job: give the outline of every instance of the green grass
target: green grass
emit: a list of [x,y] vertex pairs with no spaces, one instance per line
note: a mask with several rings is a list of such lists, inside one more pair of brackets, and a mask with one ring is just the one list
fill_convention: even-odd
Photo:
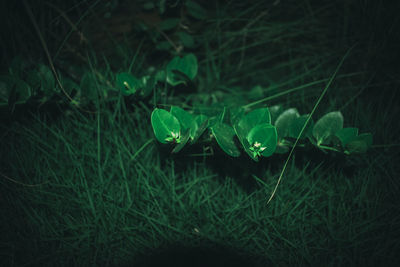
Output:
[[[1,122],[0,163],[0,213],[1,219],[0,258],[3,266],[150,266],[173,266],[190,259],[208,259],[215,262],[229,261],[229,266],[380,266],[395,266],[400,249],[399,184],[399,156],[398,90],[399,75],[384,63],[390,56],[378,56],[390,46],[391,37],[380,32],[379,24],[374,28],[361,12],[382,23],[389,22],[373,12],[382,2],[371,6],[358,0],[339,4],[316,4],[309,0],[298,3],[282,3],[272,7],[261,1],[251,5],[233,1],[230,5],[215,6],[216,14],[195,35],[200,44],[194,52],[200,60],[197,88],[157,88],[151,98],[140,101],[118,97],[107,102],[97,102],[88,107],[55,106],[54,110],[34,108],[29,111],[17,109],[13,115],[2,109],[2,117],[11,116]],[[244,105],[265,99],[260,105],[282,104],[286,107],[297,107],[301,113],[309,113],[340,60],[356,39],[360,40],[344,64],[317,110],[314,119],[329,111],[339,110],[344,114],[345,126],[355,126],[374,135],[374,146],[367,154],[349,156],[297,148],[272,201],[267,202],[276,184],[287,155],[276,155],[254,164],[245,154],[236,160],[226,155],[216,146],[210,147],[195,146],[172,156],[169,148],[156,142],[150,123],[150,116],[154,106],[164,107],[176,104],[185,107],[196,105],[215,108],[234,103]],[[125,52],[132,37],[127,35],[118,52],[113,46],[103,54],[91,46],[83,63],[61,55],[55,66],[72,66],[73,74],[88,70],[96,71],[113,84],[113,77],[117,71],[132,68],[133,73],[141,74],[144,69],[155,64],[151,60],[155,53],[149,35],[133,32],[141,39],[140,44]],[[47,31],[55,34],[58,41],[49,45],[51,55],[63,51],[62,38],[49,23]],[[74,9],[83,19],[89,11],[92,20],[98,12],[92,4],[86,9],[74,2]],[[47,13],[38,8],[33,13],[42,18],[40,27],[46,26],[45,17],[59,19],[59,13]],[[13,33],[10,43],[21,47],[20,51],[30,51],[21,40],[23,34]],[[359,15],[357,22],[369,26],[357,32],[348,14]],[[162,65],[172,57],[168,54],[163,54],[154,60]],[[375,42],[366,37],[372,31],[384,39]],[[256,84],[265,86],[262,92],[248,92]],[[98,90],[104,89],[104,81],[97,80]],[[15,30],[25,25],[14,19]],[[38,41],[36,45],[30,44],[36,51],[42,49]],[[353,11],[358,3],[363,7],[362,11]],[[257,17],[264,10],[269,10],[265,16]]]

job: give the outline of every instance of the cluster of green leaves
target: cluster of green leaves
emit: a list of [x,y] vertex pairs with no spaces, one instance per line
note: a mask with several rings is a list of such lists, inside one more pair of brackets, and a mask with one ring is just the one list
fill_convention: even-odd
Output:
[[30,98],[37,97],[43,102],[52,97],[52,95],[58,91],[56,87],[56,82],[52,72],[46,65],[39,64],[34,68],[29,69],[26,63],[20,57],[16,57],[11,63],[7,73],[0,75],[0,105],[9,105],[11,106],[15,103],[26,103]]
[[292,108],[283,111],[280,106],[258,108],[246,113],[243,107],[225,109],[218,114],[210,117],[203,114],[194,114],[173,105],[169,111],[162,109],[155,108],[151,116],[151,122],[156,139],[163,144],[175,144],[173,154],[179,151],[187,144],[195,144],[207,129],[210,136],[214,138],[222,150],[232,157],[238,157],[241,153],[238,144],[254,161],[258,161],[260,157],[268,157],[276,153],[286,153],[298,138],[303,146],[307,141],[323,150],[332,150],[348,154],[365,152],[372,144],[372,137],[371,133],[358,134],[358,128],[343,128],[343,117],[341,113],[336,111],[325,114],[315,124],[308,115],[300,115],[296,109]]
[[186,54],[188,55],[174,57],[166,66],[165,70],[154,71],[151,73],[140,78],[138,78],[128,72],[122,72],[116,75],[116,83],[117,87],[125,96],[134,95],[147,96],[151,93],[157,82],[165,82],[172,86],[176,86],[180,84],[185,84],[191,81],[196,77],[198,70],[198,65],[196,56],[193,54]]
[[133,75],[129,72],[121,72],[115,75],[115,88],[106,82],[103,76],[97,72],[88,71],[81,77],[80,82],[76,82],[69,78],[59,74],[62,89],[59,85],[51,69],[47,66],[43,64],[38,64],[34,67],[30,67],[19,57],[15,58],[8,70],[8,72],[0,76],[0,106],[12,106],[16,103],[22,104],[33,98],[41,103],[48,101],[58,94],[62,93],[68,95],[70,100],[77,104],[83,104],[96,101],[101,96],[104,100],[109,94],[121,92],[125,96],[134,95],[140,97],[145,97],[151,94],[157,82],[165,82],[172,86],[174,86],[192,81],[196,77],[198,70],[198,65],[196,56],[192,54],[188,54],[183,56],[176,56],[167,64],[165,68],[158,71],[154,71],[139,78]]
[[[184,49],[195,49],[200,45],[199,41],[195,38],[193,31],[186,25],[188,19],[198,22],[206,21],[211,11],[207,9],[195,1],[191,0],[173,2],[169,3],[166,1],[160,1],[142,0],[141,6],[144,12],[147,12],[151,11],[159,14],[160,17],[167,17],[161,20],[156,26],[157,29],[154,29],[154,25],[147,25],[144,23],[138,23],[137,26],[138,26],[137,30],[143,31],[147,34],[154,44],[156,49],[162,51],[178,52]],[[184,12],[180,12],[180,15],[174,14],[168,14],[169,9],[174,10],[177,6]]]

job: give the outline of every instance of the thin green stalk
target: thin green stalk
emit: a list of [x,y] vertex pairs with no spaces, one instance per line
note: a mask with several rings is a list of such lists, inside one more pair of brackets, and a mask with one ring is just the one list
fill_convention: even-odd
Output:
[[282,170],[279,176],[278,180],[272,193],[270,197],[267,202],[267,206],[269,203],[273,198],[280,183],[284,173],[290,160],[296,146],[299,140],[310,120],[312,116],[315,112],[325,94],[336,76],[337,73],[341,67],[343,63],[350,53],[351,51],[355,46],[354,44],[346,53],[341,60],[332,76],[330,78],[328,82],[317,101],[302,128],[292,148],[291,149],[289,154],[285,162]]

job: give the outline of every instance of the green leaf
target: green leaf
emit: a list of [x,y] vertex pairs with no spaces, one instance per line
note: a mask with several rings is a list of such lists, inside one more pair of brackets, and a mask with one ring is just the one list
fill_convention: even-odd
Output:
[[28,63],[27,62],[22,55],[18,55],[13,58],[9,66],[9,73],[16,78],[21,79],[23,79],[24,74],[23,76],[24,70],[28,67]]
[[[277,117],[275,124],[275,126],[277,130],[278,137],[280,140],[286,137],[290,137],[290,133],[292,125],[296,119],[300,116],[296,108],[291,108],[287,110],[286,110]],[[293,131],[295,130],[294,128]]]
[[[294,119],[290,125],[289,130],[289,137],[293,138],[297,138],[299,135],[303,127],[307,120],[309,115],[307,114],[305,115],[303,115]],[[311,135],[313,127],[313,123],[312,119],[310,119],[300,138],[301,139],[308,137]]]
[[240,156],[240,152],[238,148],[237,148],[233,139],[235,135],[235,133],[232,127],[226,124],[222,123],[216,123],[211,129],[212,133],[215,137],[217,142],[223,151],[227,153],[229,155],[233,157],[237,157]]
[[359,140],[363,140],[367,145],[368,148],[372,146],[373,142],[373,138],[371,133],[362,133],[364,134],[360,134],[358,137]]
[[340,140],[342,147],[344,147],[350,142],[356,139],[358,135],[358,128],[343,128],[341,129],[335,133],[335,136]]
[[16,101],[26,102],[31,96],[31,89],[29,85],[25,82],[17,77],[12,75],[5,75],[0,77],[0,79],[2,83],[1,88],[0,97],[2,98],[1,102],[5,103],[9,103],[11,94],[15,94],[15,100],[13,96],[13,101],[18,102]]
[[167,77],[166,78],[167,82],[173,86],[187,82],[183,78],[176,74],[176,71],[180,72],[187,76],[190,80],[192,80],[196,77],[198,69],[198,66],[197,59],[194,54],[189,54],[183,57],[178,56],[173,58],[168,64],[166,68]]
[[326,114],[317,121],[314,126],[313,131],[313,135],[315,138],[318,146],[319,145],[327,142],[330,136],[335,135],[336,132],[343,128],[343,116],[339,111],[335,111]]
[[194,1],[192,0],[190,0],[186,2],[186,5],[188,13],[193,17],[197,19],[202,20],[206,19],[207,17],[208,12],[204,8]]
[[241,130],[246,137],[248,133],[249,133],[251,129],[258,125],[267,123],[268,124],[270,123],[271,119],[270,113],[268,108],[260,108],[252,111],[243,116],[238,123],[239,128],[241,128]]
[[142,85],[140,80],[139,80],[129,73],[125,72],[124,72],[117,74],[116,81],[117,88],[122,92],[122,94],[126,96],[134,94]]
[[190,133],[191,143],[195,143],[198,139],[204,132],[207,128],[208,124],[208,117],[202,114],[195,116],[194,121],[195,121],[195,125],[194,127],[190,129]]
[[184,47],[191,48],[195,47],[194,46],[194,38],[186,32],[181,31],[177,33],[177,34]]
[[151,118],[151,122],[155,136],[159,142],[164,143],[180,143],[180,132],[181,128],[178,119],[167,111],[162,109],[155,109],[152,113]]
[[193,115],[181,108],[176,106],[172,106],[170,110],[170,113],[177,118],[180,124],[183,131],[194,127],[194,123]]
[[37,73],[41,82],[41,89],[43,93],[47,96],[52,96],[56,91],[56,82],[53,73],[50,69],[50,68],[43,64],[38,65],[38,71]]
[[159,28],[160,26],[160,30],[165,31],[171,30],[177,27],[179,23],[180,19],[178,18],[168,18],[170,19],[166,19],[161,22]]
[[249,149],[253,154],[253,158],[259,156],[269,157],[275,152],[277,144],[277,133],[276,128],[272,125],[268,123],[263,123],[265,124],[260,124],[251,129],[247,136],[247,140],[250,145]]
[[363,133],[365,134],[361,134],[351,141],[346,145],[346,150],[347,148],[348,153],[365,153],[372,145],[373,140],[372,138],[372,134],[368,133]]

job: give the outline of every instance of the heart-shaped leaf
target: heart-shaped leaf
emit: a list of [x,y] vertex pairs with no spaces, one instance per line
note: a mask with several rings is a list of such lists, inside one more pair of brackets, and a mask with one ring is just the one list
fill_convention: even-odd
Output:
[[275,151],[277,144],[277,133],[276,128],[272,125],[268,123],[263,123],[265,124],[260,124],[251,129],[247,136],[247,140],[250,145],[249,149],[252,154],[252,159],[260,156],[268,157],[272,155]]
[[252,129],[256,126],[262,124],[269,124],[271,120],[270,114],[268,108],[260,108],[252,111],[242,117],[237,124],[235,131],[237,127],[237,132],[239,140],[243,143],[243,139],[247,136],[251,129]]
[[316,140],[316,144],[319,145],[323,143],[327,143],[329,141],[329,137],[333,135],[341,129],[343,128],[343,115],[338,111],[333,111],[335,112],[330,112],[326,114],[317,121],[314,126],[313,131],[313,135]]
[[127,96],[130,95],[135,94],[138,89],[142,87],[141,81],[129,73],[125,72],[124,72],[117,74],[116,81],[117,88],[121,91],[123,95]]
[[278,139],[280,140],[286,137],[290,137],[290,132],[293,124],[296,120],[296,119],[300,117],[299,113],[298,113],[297,109],[293,108],[289,108],[291,109],[286,110],[280,114],[276,120],[275,124],[276,130],[277,128]]
[[342,147],[346,147],[347,144],[352,141],[356,139],[358,135],[358,128],[352,128],[348,127],[350,128],[343,128],[336,132],[335,135],[339,140],[342,146]]
[[155,109],[152,113],[151,118],[151,122],[155,136],[159,142],[164,143],[180,143],[180,133],[181,127],[178,119],[167,111],[162,109]]
[[180,72],[187,76],[190,80],[192,80],[196,77],[198,69],[198,65],[196,56],[193,54],[189,54],[183,57],[178,56],[173,58],[168,64],[166,68],[167,77],[166,78],[167,82],[173,86],[187,82],[183,78],[176,74],[176,71]]
[[227,153],[229,155],[233,157],[237,157],[240,156],[240,152],[235,143],[233,139],[235,135],[235,133],[232,127],[224,123],[216,123],[211,129],[213,135],[214,135],[217,142],[223,151]]

